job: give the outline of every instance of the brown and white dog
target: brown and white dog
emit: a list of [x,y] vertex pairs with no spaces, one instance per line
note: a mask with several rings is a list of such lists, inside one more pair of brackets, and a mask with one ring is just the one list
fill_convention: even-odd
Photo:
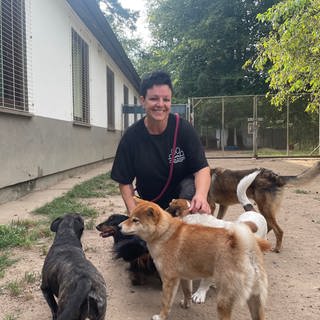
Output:
[[[217,218],[209,214],[199,214],[201,213],[190,214],[189,210],[190,204],[188,200],[182,199],[174,199],[171,201],[167,210],[175,216],[182,218],[186,222],[190,224],[199,224],[210,227],[223,228],[230,228],[236,223],[243,223],[247,224],[255,236],[266,239],[267,233],[267,222],[263,215],[255,211],[255,209],[246,195],[246,190],[255,178],[261,171],[256,171],[241,179],[237,188],[237,195],[240,202],[245,210],[235,221],[228,221]],[[196,303],[205,303],[206,295],[212,283],[212,279],[208,279],[201,279],[198,289],[192,295],[192,301]]]
[[268,227],[268,231],[273,230],[276,237],[276,245],[274,249],[275,252],[280,252],[283,236],[283,231],[278,224],[276,220],[276,215],[281,203],[283,193],[285,185],[292,186],[300,186],[313,180],[320,172],[320,160],[310,168],[298,175],[294,176],[284,176],[278,175],[272,171],[264,168],[260,169],[236,170],[232,170],[220,168],[211,169],[211,175],[212,177],[208,200],[212,207],[215,203],[219,204],[219,210],[217,216],[219,219],[223,219],[226,213],[228,206],[239,203],[237,195],[237,187],[241,179],[257,170],[261,171],[249,187],[247,193],[248,197],[252,199],[256,202],[260,213],[264,216],[267,221]]
[[234,224],[230,229],[208,227],[199,225],[188,224],[177,218],[172,217],[170,213],[163,210],[157,205],[151,202],[137,199],[137,205],[128,219],[120,224],[123,234],[137,235],[147,242],[148,248],[162,280],[162,304],[160,314],[153,315],[152,320],[163,320],[167,319],[179,285],[180,281],[184,295],[182,307],[187,308],[191,303],[192,280],[197,279],[214,277],[217,293],[217,312],[220,320],[229,320],[235,303],[247,303],[249,308],[252,319],[259,320],[265,319],[264,307],[267,295],[267,275],[264,268],[262,251],[269,250],[270,246],[266,240],[255,237],[248,227],[244,224]]

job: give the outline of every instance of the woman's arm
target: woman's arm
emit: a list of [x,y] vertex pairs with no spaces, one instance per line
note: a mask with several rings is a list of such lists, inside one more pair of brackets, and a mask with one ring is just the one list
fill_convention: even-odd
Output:
[[124,185],[125,184],[119,184],[119,187],[121,195],[124,201],[129,215],[136,206],[136,203],[133,197],[134,197],[134,189],[132,184],[128,184]]
[[211,211],[210,206],[207,200],[209,190],[211,182],[210,169],[208,166],[201,169],[194,174],[195,180],[195,187],[196,191],[191,201],[190,211],[195,212],[211,213]]

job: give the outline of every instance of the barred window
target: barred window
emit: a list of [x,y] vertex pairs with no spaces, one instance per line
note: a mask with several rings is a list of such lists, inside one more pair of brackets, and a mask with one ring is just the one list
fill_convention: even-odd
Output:
[[0,107],[13,109],[19,111],[28,111],[28,96],[27,73],[27,60],[26,37],[25,0],[1,0],[0,13]]
[[73,98],[73,118],[75,122],[78,122],[88,124],[90,119],[89,108],[89,51],[87,43],[82,39],[76,31],[72,29],[72,76]]
[[108,67],[107,68],[107,115],[108,119],[107,120],[107,125],[109,130],[114,130],[115,128],[115,97],[114,78],[114,74],[112,70]]

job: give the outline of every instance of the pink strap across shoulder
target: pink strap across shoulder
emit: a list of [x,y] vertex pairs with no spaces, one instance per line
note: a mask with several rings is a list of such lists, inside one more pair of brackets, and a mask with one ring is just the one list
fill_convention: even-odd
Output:
[[176,120],[176,124],[174,136],[172,151],[170,166],[169,175],[166,183],[159,195],[155,198],[150,201],[155,202],[159,200],[163,195],[167,189],[171,181],[173,172],[174,163],[174,159],[176,148],[177,137],[178,133],[179,123],[180,118],[178,113],[175,113]]

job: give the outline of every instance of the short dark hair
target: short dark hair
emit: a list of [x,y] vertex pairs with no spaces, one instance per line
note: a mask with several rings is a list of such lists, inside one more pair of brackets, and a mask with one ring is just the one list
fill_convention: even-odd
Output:
[[172,94],[173,92],[173,88],[170,76],[167,72],[161,70],[157,70],[147,74],[143,77],[141,82],[140,89],[140,96],[141,96],[145,97],[148,89],[152,88],[155,85],[168,85],[171,90]]

